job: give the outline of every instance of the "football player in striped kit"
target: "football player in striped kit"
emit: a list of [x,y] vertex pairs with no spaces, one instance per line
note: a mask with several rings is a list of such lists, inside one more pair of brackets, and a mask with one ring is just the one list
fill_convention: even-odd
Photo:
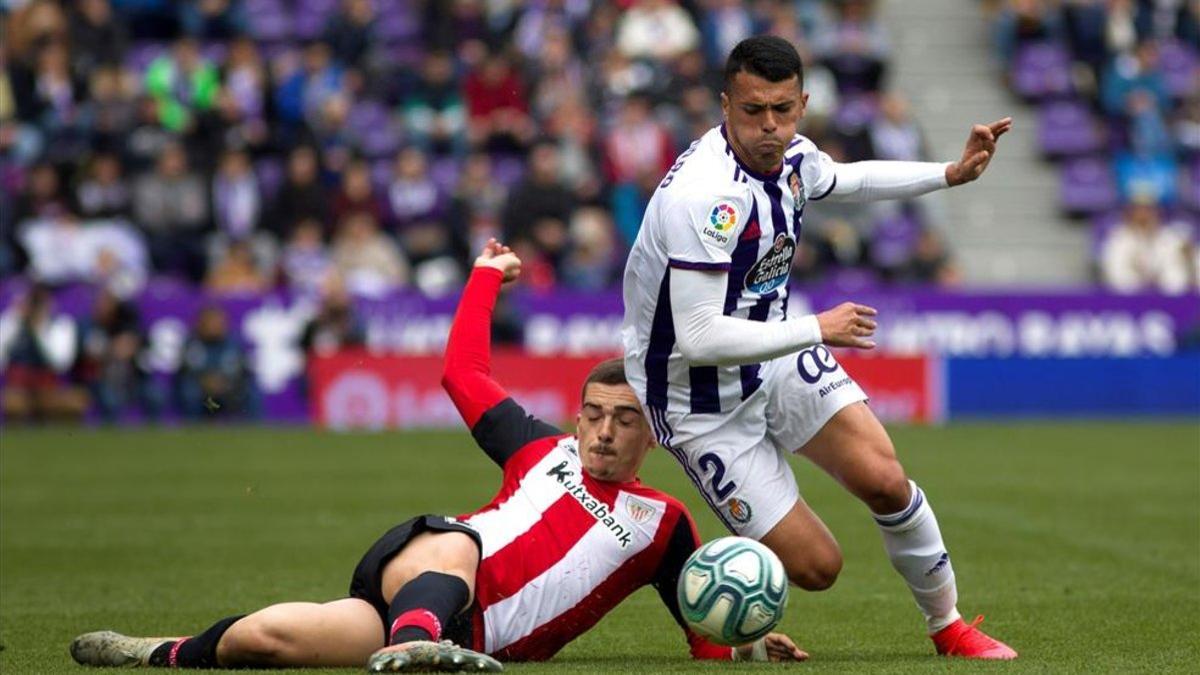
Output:
[[811,591],[830,587],[842,567],[841,551],[834,537],[801,497],[785,455],[796,451],[820,466],[866,504],[878,524],[891,562],[908,584],[939,653],[986,659],[1014,659],[1016,652],[960,618],[954,572],[934,514],[922,491],[906,476],[886,432],[865,403],[867,396],[839,365],[827,346],[872,349],[876,310],[850,301],[818,315],[788,317],[788,279],[806,205],[823,199],[855,201],[908,198],[975,180],[983,173],[1011,119],[973,127],[960,161],[947,163],[878,161],[838,164],[795,130],[807,103],[800,56],[786,39],[762,36],[739,42],[727,60],[722,106],[725,119],[684,151],[653,194],[625,268],[624,286],[625,319],[622,331],[626,372],[662,443],[676,458],[715,512],[734,533],[760,540],[782,558],[792,582]]
[[504,470],[500,491],[483,509],[454,517],[423,514],[387,531],[365,554],[352,576],[349,597],[325,603],[282,603],[245,616],[228,617],[190,639],[129,637],[108,631],[81,634],[70,646],[74,659],[82,664],[209,668],[257,666],[366,666],[373,672],[431,669],[498,671],[502,661],[546,660],[594,625],[625,598],[643,586],[653,585],[684,634],[693,658],[776,661],[808,658],[787,636],[773,632],[754,644],[735,649],[710,643],[685,627],[676,596],[677,580],[685,559],[701,544],[692,517],[680,501],[641,483],[636,476],[648,451],[655,446],[654,435],[617,358],[598,364],[584,383],[576,436],[528,415],[490,375],[490,334],[493,307],[502,284],[519,276],[521,262],[508,248],[491,241],[477,260],[455,317],[446,351],[443,384],[481,449]]

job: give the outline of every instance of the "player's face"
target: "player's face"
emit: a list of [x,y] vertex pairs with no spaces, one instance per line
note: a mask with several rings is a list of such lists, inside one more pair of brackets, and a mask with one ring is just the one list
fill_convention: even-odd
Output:
[[753,170],[765,173],[772,172],[781,166],[784,153],[797,130],[797,124],[804,116],[808,95],[802,92],[799,79],[795,77],[778,82],[771,82],[761,77],[743,71],[734,75],[727,92],[722,93],[721,102],[730,143],[740,159]]
[[647,453],[655,444],[653,435],[632,388],[627,385],[611,385],[592,383],[587,386],[581,410],[577,418],[579,449],[584,471],[597,480],[621,482],[634,479]]

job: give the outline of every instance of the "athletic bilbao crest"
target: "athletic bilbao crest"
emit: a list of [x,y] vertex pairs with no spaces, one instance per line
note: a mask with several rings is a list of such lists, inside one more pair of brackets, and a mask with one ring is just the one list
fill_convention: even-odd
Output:
[[626,501],[626,509],[630,518],[637,524],[644,524],[648,522],[654,514],[655,510],[653,506],[642,501],[633,496],[629,496]]
[[761,258],[747,271],[744,282],[746,289],[754,293],[762,295],[772,292],[784,285],[788,280],[793,257],[796,249],[795,241],[788,235],[781,233],[776,238],[772,246],[765,255]]

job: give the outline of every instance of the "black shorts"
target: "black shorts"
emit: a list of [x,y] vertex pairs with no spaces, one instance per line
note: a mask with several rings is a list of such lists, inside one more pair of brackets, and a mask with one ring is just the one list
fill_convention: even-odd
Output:
[[[465,525],[438,515],[421,515],[392,528],[379,538],[364,555],[354,571],[349,588],[349,596],[363,600],[371,604],[380,616],[387,643],[389,602],[382,594],[382,572],[387,563],[403,550],[414,537],[426,531],[447,532],[460,532],[469,535],[481,549],[482,545],[478,533]],[[472,607],[454,617],[444,629],[442,638],[452,640],[457,644],[470,647],[473,640],[472,618],[475,614]]]

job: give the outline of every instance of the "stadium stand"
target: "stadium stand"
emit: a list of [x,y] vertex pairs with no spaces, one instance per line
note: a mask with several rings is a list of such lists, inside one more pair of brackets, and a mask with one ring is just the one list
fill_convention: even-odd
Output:
[[[1177,270],[1187,270],[1200,229],[1200,163],[1197,107],[1200,103],[1200,21],[1194,3],[1165,0],[1142,0],[1046,2],[1015,0],[991,4],[996,51],[1013,93],[1037,108],[1038,149],[1061,167],[1060,208],[1070,216],[1087,219],[1092,229],[1094,268],[1099,279],[1118,291],[1150,287],[1179,294],[1188,286]],[[1132,265],[1142,271],[1119,272],[1117,249],[1156,263]],[[1142,236],[1109,241],[1114,234],[1132,231],[1115,225],[1126,216],[1134,223],[1145,223]]]
[[[804,56],[810,103],[802,131],[838,161],[953,159],[970,124],[1000,118],[1019,100],[1029,106],[984,180],[969,189],[933,194],[907,204],[826,204],[808,211],[792,277],[823,298],[870,292],[937,302],[941,290],[1090,284],[1088,274],[1120,291],[1175,293],[1197,287],[1195,234],[1200,206],[1200,105],[1195,4],[1172,0],[882,1],[874,0],[530,0],[515,3],[472,0],[0,0],[0,382],[16,396],[3,407],[9,416],[75,417],[86,404],[103,419],[141,415],[307,417],[306,360],[364,345],[392,354],[431,354],[441,347],[446,297],[460,287],[472,253],[492,235],[513,244],[525,262],[519,304],[554,307],[539,323],[501,305],[497,337],[539,353],[608,353],[619,321],[619,276],[649,195],[679,152],[720,119],[721,66],[730,48],[747,35],[770,32],[793,41]],[[598,302],[596,319],[572,319],[576,297]],[[1062,214],[1085,217],[1094,227],[1086,234]],[[249,362],[229,357],[240,346],[253,344]],[[37,340],[54,342],[52,350],[29,349]],[[238,402],[215,409],[211,398]]]
[[[309,269],[356,273],[342,265],[316,264],[354,247],[350,216],[368,212],[397,253],[380,279],[349,283],[352,291],[410,286],[435,294],[460,282],[469,251],[491,234],[519,243],[541,273],[532,280],[548,287],[607,288],[615,284],[650,191],[677,153],[720,117],[715,90],[724,56],[738,39],[756,32],[774,32],[795,41],[804,51],[814,103],[805,131],[842,159],[926,157],[922,136],[899,94],[886,91],[891,45],[873,2],[802,0],[764,3],[639,1],[498,3],[383,0],[230,0],[190,4],[150,0],[4,2],[3,189],[13,208],[5,209],[0,272],[57,284],[119,276],[125,298],[149,281],[167,275],[220,292],[245,288],[213,282],[248,254],[267,286],[314,286],[311,276],[290,273],[286,252],[296,239],[311,250]],[[849,273],[874,279],[950,283],[959,279],[939,240],[932,258],[918,242],[939,237],[919,205],[838,213],[809,228],[800,273],[810,279]],[[76,253],[67,268],[38,253],[43,245]],[[99,251],[106,251],[121,274],[97,270]],[[322,242],[312,241],[310,218],[318,223]],[[575,267],[583,256],[590,261],[585,273]],[[657,26],[671,25],[664,41]]]

